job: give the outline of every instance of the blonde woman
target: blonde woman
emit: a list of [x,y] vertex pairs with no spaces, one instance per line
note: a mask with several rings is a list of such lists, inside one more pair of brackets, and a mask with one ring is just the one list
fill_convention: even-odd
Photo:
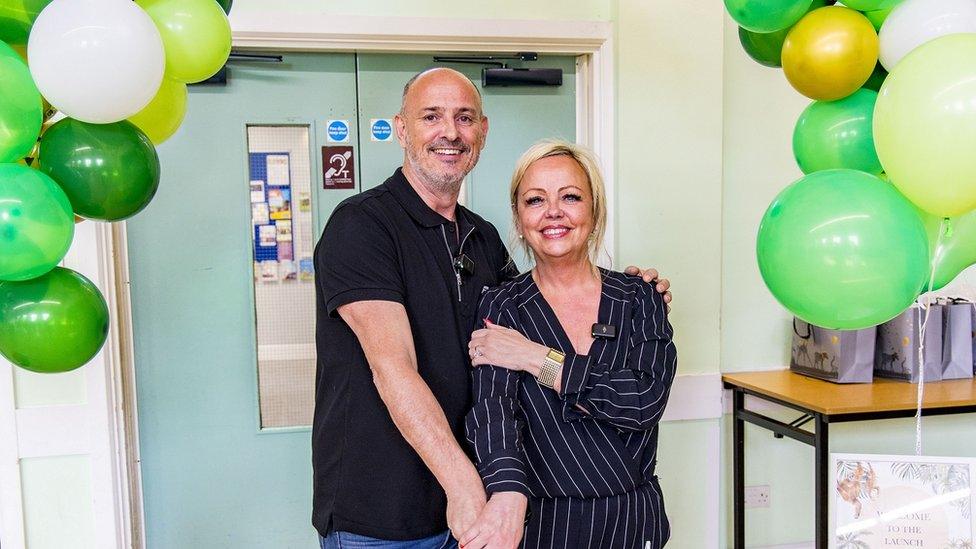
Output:
[[594,155],[574,144],[544,140],[523,154],[512,178],[510,194],[516,231],[535,263],[533,270],[483,294],[479,311],[482,323],[472,336],[469,351],[473,367],[473,408],[466,418],[467,439],[475,451],[478,468],[490,499],[482,518],[459,540],[463,548],[500,547],[553,548],[604,547],[641,549],[663,547],[670,533],[655,469],[659,421],[665,407],[677,362],[664,297],[641,278],[595,267],[595,257],[602,244],[607,215],[604,186]]

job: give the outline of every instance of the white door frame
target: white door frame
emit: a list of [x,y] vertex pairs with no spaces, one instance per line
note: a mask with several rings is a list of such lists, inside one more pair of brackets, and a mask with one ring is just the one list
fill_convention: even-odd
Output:
[[613,25],[608,21],[504,20],[396,17],[347,16],[319,13],[261,11],[232,12],[231,19],[234,47],[240,49],[281,51],[294,50],[305,51],[425,53],[462,52],[531,52],[580,56],[576,76],[576,140],[594,150],[601,162],[608,199],[608,224],[605,240],[607,249],[615,256],[616,247],[615,230],[615,89]]
[[[576,78],[577,94],[576,139],[594,150],[601,160],[608,200],[607,249],[615,253],[615,88],[613,27],[609,21],[498,20],[435,18],[346,16],[321,13],[283,13],[275,11],[236,11],[230,16],[234,48],[242,50],[421,53],[446,52],[515,52],[528,51],[579,56]],[[115,262],[115,302],[120,330],[110,335],[108,344],[117,350],[111,354],[113,369],[118,375],[107,390],[121,406],[115,408],[110,429],[114,432],[119,454],[129,457],[120,467],[115,493],[124,501],[118,501],[130,530],[118,534],[135,548],[145,547],[143,505],[139,464],[138,428],[135,384],[135,368],[132,350],[132,328],[125,223],[113,225],[110,242],[101,241],[98,250],[102,257]]]

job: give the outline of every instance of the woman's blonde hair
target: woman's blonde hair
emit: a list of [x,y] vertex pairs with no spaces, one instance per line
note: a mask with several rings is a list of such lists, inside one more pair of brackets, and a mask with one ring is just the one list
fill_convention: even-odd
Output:
[[[580,145],[557,139],[546,139],[536,143],[523,153],[516,165],[511,181],[509,196],[513,214],[513,227],[518,228],[518,188],[528,168],[535,162],[544,158],[559,156],[567,156],[575,160],[586,176],[593,200],[591,209],[594,225],[593,233],[588,241],[589,255],[591,262],[596,265],[598,252],[602,247],[607,221],[606,195],[604,183],[596,156],[588,149]],[[532,253],[524,239],[518,242],[531,259]]]

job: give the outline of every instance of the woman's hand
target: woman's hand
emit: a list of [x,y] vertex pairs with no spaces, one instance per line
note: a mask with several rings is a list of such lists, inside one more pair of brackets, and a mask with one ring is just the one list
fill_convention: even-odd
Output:
[[474,331],[469,346],[469,354],[473,367],[487,364],[517,371],[525,371],[537,376],[545,358],[549,352],[549,348],[529,340],[516,330],[499,326],[485,319],[486,328]]
[[513,549],[518,547],[523,535],[527,501],[526,495],[516,492],[497,492],[491,496],[475,524],[459,538],[459,547],[465,549]]

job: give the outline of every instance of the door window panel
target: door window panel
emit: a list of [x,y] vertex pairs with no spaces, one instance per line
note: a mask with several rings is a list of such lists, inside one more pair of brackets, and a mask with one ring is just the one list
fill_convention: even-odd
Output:
[[312,255],[314,245],[311,194],[310,128],[306,125],[249,125],[247,129],[248,149],[248,180],[246,190],[250,199],[253,266],[253,281],[257,344],[258,389],[261,429],[311,425],[312,420],[315,362],[314,332],[315,306]]

